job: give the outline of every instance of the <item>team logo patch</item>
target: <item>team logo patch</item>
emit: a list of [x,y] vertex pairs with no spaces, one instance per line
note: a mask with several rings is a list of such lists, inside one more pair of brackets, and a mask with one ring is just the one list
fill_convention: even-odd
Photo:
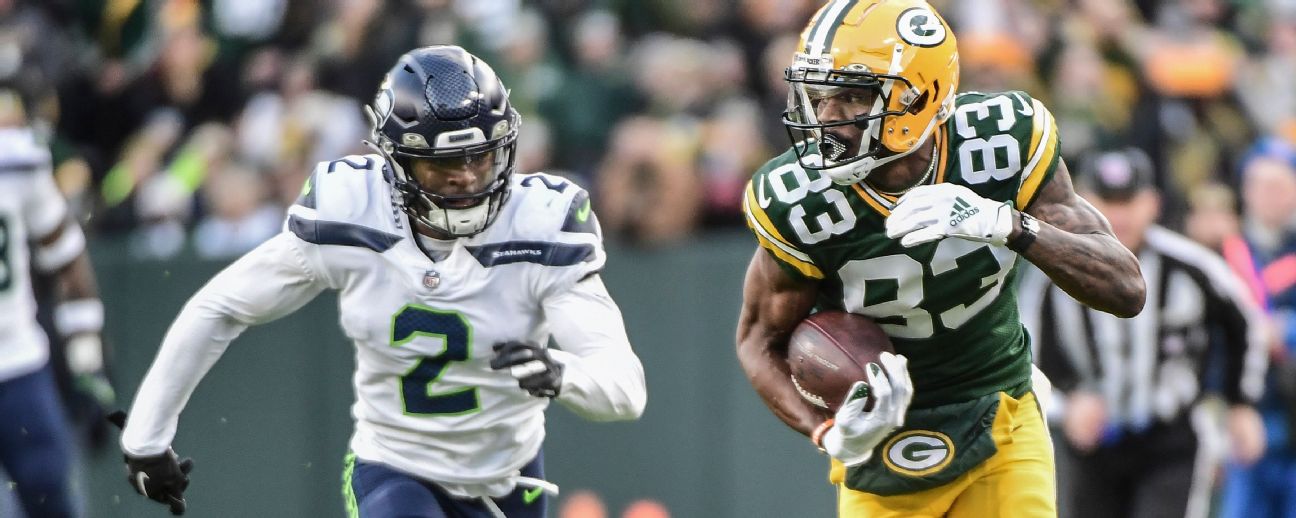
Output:
[[924,430],[912,430],[897,435],[890,439],[884,447],[884,462],[888,468],[894,472],[904,475],[918,477],[938,472],[948,466],[954,458],[955,448],[951,439],[943,433]]
[[897,19],[897,32],[904,41],[912,45],[923,47],[931,47],[939,45],[945,41],[947,34],[947,29],[937,15],[929,9],[921,7],[915,7],[904,11]]
[[422,281],[423,286],[429,290],[437,288],[441,282],[441,277],[437,271],[427,270],[424,275]]

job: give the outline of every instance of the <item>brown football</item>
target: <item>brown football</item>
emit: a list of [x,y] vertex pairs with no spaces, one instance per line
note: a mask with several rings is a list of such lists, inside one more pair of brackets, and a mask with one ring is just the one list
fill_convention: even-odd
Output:
[[[885,332],[868,317],[843,311],[823,311],[812,315],[801,322],[793,331],[790,338],[787,358],[792,379],[802,397],[816,406],[835,412],[854,382],[866,381],[865,366],[871,362],[876,363],[882,351],[894,352],[894,348]],[[872,395],[865,408],[872,406]]]

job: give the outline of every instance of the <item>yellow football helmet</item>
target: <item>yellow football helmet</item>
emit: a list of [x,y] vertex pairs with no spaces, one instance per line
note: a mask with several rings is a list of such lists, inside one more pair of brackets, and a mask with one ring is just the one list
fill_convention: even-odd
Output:
[[[840,184],[858,183],[877,167],[913,152],[951,115],[960,75],[956,37],[935,10],[923,0],[831,0],[814,15],[801,36],[799,50],[784,75],[789,87],[788,107],[782,118],[802,167],[821,171]],[[835,99],[835,106],[855,106],[833,120],[821,121],[825,101]],[[851,125],[863,130],[858,142],[846,142],[832,129]]]

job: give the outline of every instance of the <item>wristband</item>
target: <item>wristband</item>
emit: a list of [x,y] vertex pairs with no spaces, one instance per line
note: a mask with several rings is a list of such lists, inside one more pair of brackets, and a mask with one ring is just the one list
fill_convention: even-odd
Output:
[[55,326],[60,336],[65,337],[83,333],[100,333],[103,327],[104,319],[104,306],[99,298],[85,298],[63,302],[56,306],[53,312],[53,318]]
[[1039,223],[1037,219],[1024,212],[1019,212],[1021,227],[1021,231],[1016,237],[1008,239],[1006,243],[1006,247],[1020,254],[1024,254],[1037,237],[1040,227]]
[[816,427],[811,434],[810,438],[815,447],[819,449],[822,452],[827,452],[822,444],[824,434],[834,425],[835,420],[831,418],[825,421]]

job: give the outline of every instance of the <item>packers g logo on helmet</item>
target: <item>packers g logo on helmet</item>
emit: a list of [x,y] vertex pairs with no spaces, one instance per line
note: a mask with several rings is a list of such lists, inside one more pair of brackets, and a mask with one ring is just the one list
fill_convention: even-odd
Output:
[[[821,171],[838,184],[858,183],[878,167],[914,152],[951,115],[959,80],[957,41],[943,19],[923,0],[831,0],[814,15],[801,35],[800,48],[784,74],[789,86],[788,106],[782,118],[802,168]],[[834,106],[849,102],[857,108],[846,120],[820,120],[820,110],[828,99],[841,99]],[[858,142],[846,142],[841,135],[850,125],[864,130]]]
[[944,25],[936,15],[928,9],[920,7],[915,7],[904,11],[897,20],[897,31],[902,39],[909,44],[925,47],[933,47],[943,42],[946,37],[947,31]]
[[889,469],[900,474],[911,476],[923,476],[940,471],[950,464],[954,458],[955,448],[949,437],[942,433],[923,430],[914,430],[899,434],[888,441],[884,448],[884,462]]

